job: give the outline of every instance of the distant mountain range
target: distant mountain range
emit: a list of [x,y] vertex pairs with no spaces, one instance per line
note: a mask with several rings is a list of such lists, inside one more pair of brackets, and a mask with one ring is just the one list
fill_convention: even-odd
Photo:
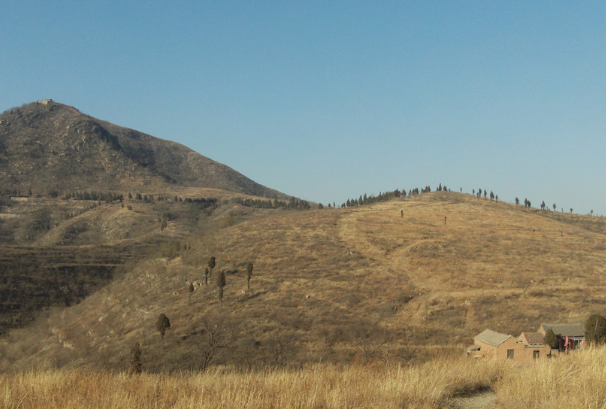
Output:
[[86,115],[73,107],[57,103],[49,99],[35,102],[3,112],[0,116],[0,189],[31,190],[35,193],[42,193],[80,190],[95,191],[163,190],[168,186],[212,188],[267,198],[288,199],[287,195],[259,184],[225,165],[212,160],[180,144],[158,138]]

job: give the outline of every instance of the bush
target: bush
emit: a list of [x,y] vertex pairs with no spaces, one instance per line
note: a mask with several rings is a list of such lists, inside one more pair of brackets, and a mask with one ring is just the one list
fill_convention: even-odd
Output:
[[598,344],[602,344],[606,342],[606,319],[598,314],[594,314],[589,317],[585,323],[585,338],[587,343],[594,345]]
[[558,349],[558,341],[556,336],[554,332],[551,328],[549,328],[544,337],[544,342],[548,345],[553,349]]

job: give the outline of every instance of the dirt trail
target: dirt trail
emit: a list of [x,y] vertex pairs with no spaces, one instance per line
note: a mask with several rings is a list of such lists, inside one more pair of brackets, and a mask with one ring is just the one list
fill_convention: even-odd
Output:
[[448,407],[452,409],[497,409],[497,397],[495,393],[491,391],[486,391],[488,392],[483,392],[469,396],[463,397],[458,397],[453,399],[449,402]]

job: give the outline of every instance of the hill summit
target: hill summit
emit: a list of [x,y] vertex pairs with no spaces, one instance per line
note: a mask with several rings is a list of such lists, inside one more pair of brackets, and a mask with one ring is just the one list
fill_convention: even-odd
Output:
[[287,199],[286,195],[256,183],[233,169],[210,159],[180,144],[155,137],[83,114],[78,109],[46,99],[7,110],[0,115],[0,185],[4,189],[30,189],[37,192],[85,190],[106,191],[126,191],[144,186],[148,190],[158,189],[168,185],[219,189],[244,194],[270,198]]

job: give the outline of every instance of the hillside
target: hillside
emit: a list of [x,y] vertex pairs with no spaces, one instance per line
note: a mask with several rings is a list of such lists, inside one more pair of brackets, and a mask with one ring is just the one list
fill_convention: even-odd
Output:
[[[203,235],[248,218],[262,217],[277,209],[310,207],[307,203],[258,184],[230,168],[203,156],[179,144],[151,136],[85,115],[74,108],[47,99],[8,110],[0,114],[0,268],[3,272],[0,282],[0,334],[8,329],[26,324],[42,309],[51,306],[72,305],[107,284],[124,263],[172,253],[185,246],[191,235]],[[254,201],[268,203],[273,198],[273,208],[255,209]],[[254,203],[243,206],[242,199]]]
[[[41,316],[34,326],[13,332],[0,347],[0,370],[37,367],[88,367],[126,370],[132,345],[140,341],[145,369],[155,371],[204,367],[210,333],[228,347],[216,349],[211,364],[227,363],[242,367],[274,365],[287,366],[323,362],[343,363],[382,360],[405,363],[424,360],[436,354],[460,354],[476,334],[486,328],[514,334],[538,328],[541,322],[582,321],[592,312],[605,313],[606,225],[602,218],[541,211],[456,193],[438,192],[354,208],[318,210],[245,220],[201,237],[176,259],[148,258],[78,305]],[[172,323],[163,341],[154,326],[159,313],[165,313]],[[221,308],[214,280],[220,270],[228,277]],[[204,268],[209,257],[216,256],[217,264],[209,285],[204,285]],[[250,292],[246,292],[246,263],[255,263]],[[190,282],[197,282],[190,302],[188,288]]]
[[0,189],[15,189],[25,193],[30,189],[36,194],[45,194],[52,191],[62,192],[83,190],[94,191],[123,191],[142,190],[151,193],[168,193],[167,186],[181,186],[218,189],[250,195],[269,198],[288,199],[286,195],[256,183],[230,168],[203,156],[182,145],[109,123],[84,114],[75,108],[48,100],[43,100],[8,110],[0,115]]

